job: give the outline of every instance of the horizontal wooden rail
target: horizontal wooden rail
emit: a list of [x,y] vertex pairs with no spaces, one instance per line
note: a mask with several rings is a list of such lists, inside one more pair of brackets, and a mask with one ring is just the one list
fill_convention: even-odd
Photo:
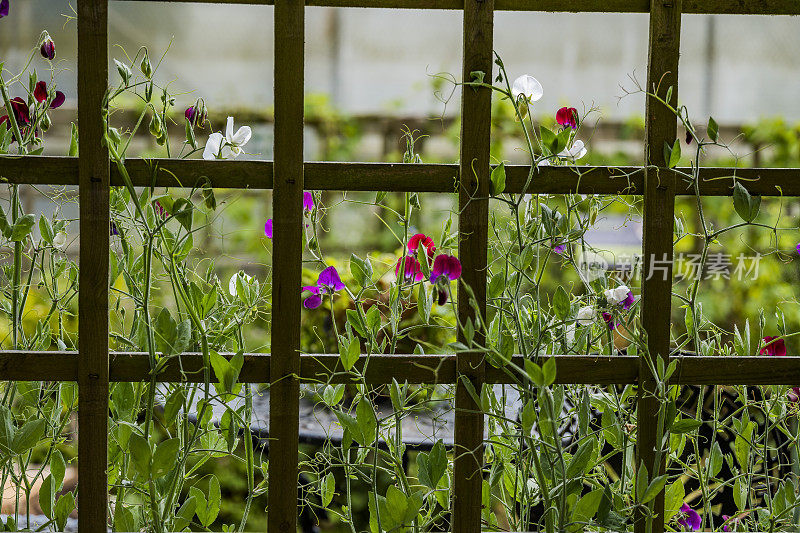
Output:
[[[570,12],[648,13],[650,9],[649,0],[495,0],[495,11]],[[682,11],[689,14],[781,15],[800,15],[800,3],[795,0],[685,0]],[[306,0],[306,7],[340,7],[373,8],[456,10],[463,10],[463,0]],[[173,2],[248,5],[274,5],[274,0],[148,0],[152,2]]]
[[[457,192],[458,165],[433,164],[307,162],[305,166],[305,184],[308,189],[334,191]],[[125,165],[135,186],[192,187],[202,184],[207,177],[213,187],[237,189],[271,189],[273,185],[273,165],[271,161],[218,161],[163,159],[128,159]],[[532,194],[642,194],[643,167],[582,166],[578,167],[541,167],[526,191]],[[700,195],[705,196],[731,196],[733,176],[740,177],[751,193],[766,196],[800,196],[800,168],[748,168],[704,167],[701,171]],[[77,185],[77,158],[44,156],[0,157],[0,179],[9,183],[43,185]],[[513,165],[507,168],[507,192],[519,193],[526,186],[529,166]],[[678,195],[695,195],[692,186],[679,176],[676,191]],[[112,167],[112,185],[121,186],[123,182],[118,171]],[[664,179],[675,179],[673,172],[664,172]]]
[[[734,356],[685,356],[676,358],[678,365],[671,383],[702,385],[797,385],[800,381],[800,356],[777,357],[765,356],[742,357]],[[376,385],[391,383],[392,378],[406,380],[410,383],[453,383],[456,378],[456,355],[404,355],[374,355],[369,358],[366,375],[367,382]],[[638,356],[557,355],[557,384],[592,384],[601,385],[635,383],[638,375]],[[0,350],[0,380],[33,381],[75,381],[77,376],[77,352],[32,352]],[[341,367],[338,354],[310,354],[301,356],[301,379],[306,382],[320,382],[347,383],[352,379]],[[110,356],[110,382],[136,382],[150,380],[149,361],[146,353],[112,352]],[[168,360],[158,378],[159,382],[202,382],[202,354],[186,353]],[[246,354],[239,381],[249,383],[266,383],[270,381],[270,355],[250,353]],[[487,383],[512,383],[506,370],[487,365]],[[522,356],[514,356],[513,364],[523,367]],[[362,357],[355,367],[362,370],[367,358]]]

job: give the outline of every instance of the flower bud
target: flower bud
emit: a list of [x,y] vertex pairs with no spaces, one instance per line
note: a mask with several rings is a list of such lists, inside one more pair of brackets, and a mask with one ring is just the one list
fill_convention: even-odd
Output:
[[126,64],[119,61],[115,59],[115,63],[119,74],[125,85],[128,85],[132,75],[131,69]]
[[45,113],[42,118],[40,122],[40,127],[43,132],[47,132],[49,129],[51,125],[51,120],[47,114]]
[[152,82],[148,82],[145,86],[145,102],[150,102],[152,98],[153,89],[153,85]]
[[162,134],[162,126],[160,118],[157,113],[154,113],[149,125],[149,130],[152,135],[158,137]]
[[54,42],[46,31],[44,31],[40,40],[40,51],[42,56],[47,59],[51,61],[56,57],[56,51]]
[[143,59],[140,65],[140,68],[143,74],[149,79],[151,78],[152,74],[152,68],[147,51],[145,50]]

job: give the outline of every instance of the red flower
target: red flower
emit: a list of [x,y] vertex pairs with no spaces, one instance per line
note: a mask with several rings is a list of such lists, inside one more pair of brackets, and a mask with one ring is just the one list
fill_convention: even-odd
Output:
[[786,356],[787,354],[784,339],[772,336],[767,336],[763,340],[765,345],[759,352],[760,355],[778,356]]
[[565,128],[570,127],[573,129],[577,129],[579,121],[579,117],[577,109],[564,107],[557,111],[556,117],[558,124]]
[[409,239],[407,247],[408,251],[411,255],[416,255],[421,243],[425,247],[429,260],[433,258],[436,248],[432,238],[420,233],[414,235]]

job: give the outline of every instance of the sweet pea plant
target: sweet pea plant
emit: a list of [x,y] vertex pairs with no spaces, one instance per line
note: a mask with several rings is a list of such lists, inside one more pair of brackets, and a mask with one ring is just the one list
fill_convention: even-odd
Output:
[[[507,385],[468,389],[487,419],[482,488],[482,514],[486,530],[539,531],[629,530],[636,515],[652,524],[651,501],[665,489],[668,529],[676,531],[795,531],[799,529],[797,387],[703,387],[693,403],[683,388],[667,384],[676,366],[652,363],[640,322],[637,274],[586,268],[583,258],[595,251],[585,235],[603,212],[637,212],[639,201],[625,196],[529,195],[544,166],[564,166],[581,175],[578,163],[587,153],[587,121],[597,111],[565,107],[555,111],[556,129],[536,123],[544,86],[531,75],[511,79],[498,56],[498,75],[490,84],[480,76],[460,83],[464,91],[486,86],[513,111],[530,167],[521,193],[506,192],[506,164],[500,159],[492,167],[487,317],[461,324],[455,311],[456,284],[463,283],[457,232],[449,220],[436,237],[416,229],[425,197],[405,192],[397,209],[380,192],[371,203],[343,195],[342,203],[372,205],[396,240],[396,255],[389,261],[353,253],[345,263],[322,250],[329,209],[322,195],[308,191],[303,196],[306,281],[297,288],[311,342],[340,357],[333,374],[348,377],[346,385],[323,379],[305,389],[308,397],[337,420],[342,435],[302,450],[301,512],[353,532],[437,531],[449,528],[453,450],[434,432],[429,451],[409,452],[402,422],[452,406],[453,385],[410,385],[397,379],[387,387],[370,387],[365,377],[371,359],[397,353],[478,352],[508,375]],[[254,500],[267,491],[266,463],[249,438],[255,388],[237,381],[249,343],[247,326],[270,319],[270,278],[238,271],[221,281],[223,269],[203,254],[194,238],[218,216],[217,198],[208,178],[168,190],[134,186],[126,165],[133,137],[140,132],[151,136],[167,158],[234,159],[244,154],[253,132],[228,118],[223,133],[212,126],[202,97],[181,108],[169,84],[161,82],[147,48],[115,61],[119,77],[105,96],[106,147],[125,185],[111,189],[111,350],[146,352],[151,376],[147,383],[112,383],[109,462],[112,528],[116,531],[244,530]],[[57,208],[53,216],[25,214],[17,185],[9,185],[9,207],[0,211],[0,231],[4,253],[2,311],[7,323],[4,346],[22,350],[75,349],[74,316],[78,267],[69,255],[70,225]],[[72,492],[61,492],[70,456],[76,389],[72,383],[4,383],[0,400],[0,468],[5,486],[15,487],[14,513],[2,522],[6,531],[31,522],[31,494],[36,480],[42,480],[37,503],[46,519],[40,528],[61,529],[76,506]],[[717,228],[699,197],[700,160],[711,147],[727,149],[712,118],[701,132],[684,107],[670,108],[661,88],[636,88],[672,110],[688,134],[665,149],[669,165],[696,195],[695,218],[675,221],[675,242],[696,244],[703,270],[714,247],[743,229],[768,231],[778,252],[789,229],[759,214],[761,200],[733,175],[733,206],[741,222]],[[56,44],[44,31],[22,72],[10,78],[0,65],[0,92],[6,112],[0,118],[0,154],[39,154],[50,124],[49,111],[66,101],[57,88]],[[554,354],[619,356],[623,354],[645,357],[654,374],[661,436],[657,456],[667,461],[666,473],[636,460],[636,386],[556,386]],[[703,316],[700,279],[674,286],[686,318],[673,329],[673,356],[726,354],[784,356],[789,332],[777,311],[777,331],[770,331],[763,312],[754,331],[748,322],[730,331]],[[238,524],[219,521],[222,493],[219,479],[202,468],[210,459],[223,457],[242,464],[248,492]],[[176,361],[186,377],[199,367],[197,383],[158,383],[159,371]],[[133,124],[115,124],[115,111],[134,100],[140,113]],[[420,163],[413,132],[407,131],[404,163]],[[25,304],[34,298],[45,303],[42,315],[31,327]],[[10,0],[0,0],[0,19],[10,14]],[[266,242],[273,238],[271,218],[262,226]],[[181,138],[170,137],[173,122],[184,127]],[[74,125],[69,154],[77,154],[77,131]],[[676,166],[690,152],[688,169]],[[556,274],[562,285],[549,289]],[[455,342],[458,330],[467,343]]]

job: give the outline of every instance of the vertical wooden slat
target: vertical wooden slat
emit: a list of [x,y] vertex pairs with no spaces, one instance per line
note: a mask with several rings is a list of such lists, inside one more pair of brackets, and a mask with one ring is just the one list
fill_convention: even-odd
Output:
[[295,532],[297,525],[297,494],[299,427],[299,402],[300,340],[300,301],[302,242],[303,144],[304,98],[304,2],[300,0],[276,0],[274,12],[275,64],[274,77],[275,118],[274,131],[273,252],[272,337],[270,367],[271,378],[269,495],[268,500],[268,532]]
[[[462,87],[459,213],[459,257],[463,266],[462,283],[458,290],[458,314],[463,325],[469,317],[475,320],[474,311],[470,304],[470,295],[463,284],[471,288],[482,316],[486,317],[486,278],[488,235],[488,211],[491,114],[491,89]],[[483,459],[483,437],[484,417],[480,406],[476,405],[463,383],[459,381],[456,386],[455,441],[455,474],[452,513],[452,531],[459,533],[479,532],[481,528],[481,490]],[[465,0],[463,17],[463,80],[472,81],[472,72],[483,72],[485,83],[492,83],[493,47],[493,0]],[[479,392],[486,378],[483,356],[479,353],[462,353],[457,355],[457,368],[459,376],[468,378]],[[476,335],[477,342],[483,342],[483,335]],[[459,341],[466,341],[459,331]]]
[[[677,117],[655,98],[646,97],[646,134],[645,161],[661,169],[648,168],[645,173],[643,246],[644,268],[642,291],[642,322],[647,335],[649,352],[653,358],[658,357],[667,360],[669,356],[673,245],[673,223],[675,204],[675,183],[673,173],[663,170],[666,165],[664,147],[667,142],[671,147],[676,137]],[[656,92],[665,99],[671,85],[671,104],[676,105],[678,92],[678,68],[680,45],[681,0],[651,0],[647,87],[647,92]],[[656,414],[660,403],[648,392],[653,390],[652,373],[643,358],[640,364],[640,382],[637,409],[638,430],[637,465],[644,461],[652,477],[656,471],[663,473],[664,465],[663,459],[656,465],[656,453],[658,428]],[[635,533],[661,533],[664,529],[664,496],[663,492],[654,500],[653,510],[656,516],[650,529],[642,514],[637,515]]]
[[79,0],[78,5],[78,88],[80,224],[79,333],[78,383],[79,391],[78,424],[78,515],[80,531],[107,531],[107,462],[109,367],[108,363],[109,267],[109,194],[110,170],[107,150],[102,144],[104,129],[102,106],[108,83],[108,65],[107,30],[108,0]]

